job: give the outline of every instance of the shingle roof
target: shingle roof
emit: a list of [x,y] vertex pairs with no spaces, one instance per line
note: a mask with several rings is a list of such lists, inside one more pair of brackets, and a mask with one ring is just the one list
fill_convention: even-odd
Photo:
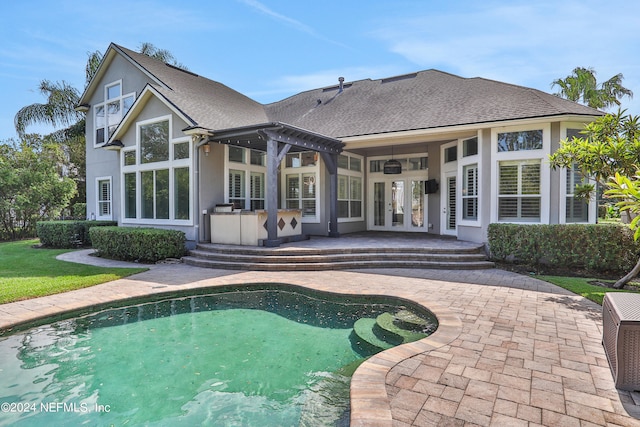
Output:
[[119,46],[115,47],[169,88],[159,87],[158,91],[193,121],[192,125],[214,130],[255,125],[270,122],[281,122],[334,138],[418,129],[424,129],[563,115],[596,116],[604,114],[599,111],[538,90],[481,78],[464,78],[436,70],[430,70],[378,80],[369,79],[345,83],[342,91],[336,86],[309,90],[274,103],[263,105],[222,84],[166,64],[147,56]]
[[210,129],[222,129],[245,126],[269,121],[262,105],[246,96],[220,83],[177,68],[142,54],[117,46],[124,53],[155,77],[169,87],[169,90],[160,86],[157,90],[194,122],[190,124]]
[[345,84],[341,93],[337,86],[307,91],[266,106],[270,120],[285,122],[334,137],[341,137],[417,129],[422,129],[561,115],[580,115],[591,116],[604,114],[599,111],[538,90],[480,78],[464,78],[436,70],[427,70],[411,74],[378,80],[363,80]]

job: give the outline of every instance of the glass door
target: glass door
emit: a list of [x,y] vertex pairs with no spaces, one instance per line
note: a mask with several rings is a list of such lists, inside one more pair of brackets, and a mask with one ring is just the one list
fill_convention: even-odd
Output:
[[425,201],[423,180],[399,179],[389,178],[372,182],[372,189],[370,211],[369,229],[376,230],[399,231],[425,231]]
[[404,180],[395,180],[391,182],[391,221],[390,223],[393,228],[404,228],[405,224],[405,203]]
[[386,182],[375,182],[373,186],[373,193],[374,191],[373,200],[373,227],[380,227],[384,228],[387,222],[386,219]]

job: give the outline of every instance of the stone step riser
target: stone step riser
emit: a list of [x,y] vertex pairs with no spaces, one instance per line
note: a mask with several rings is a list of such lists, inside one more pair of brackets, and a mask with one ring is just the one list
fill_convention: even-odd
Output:
[[450,262],[483,261],[487,258],[481,254],[439,254],[389,253],[385,254],[375,253],[320,255],[301,255],[291,256],[269,255],[260,256],[256,255],[235,255],[197,251],[191,251],[191,256],[204,259],[221,262],[225,261],[251,263],[332,263],[360,261],[394,261],[407,262],[411,261]]
[[484,249],[480,246],[473,248],[432,248],[406,247],[350,248],[335,248],[331,249],[327,248],[319,249],[310,248],[300,249],[281,249],[273,250],[262,248],[251,248],[227,246],[223,247],[205,244],[199,244],[195,249],[199,251],[219,254],[236,255],[258,255],[262,256],[266,254],[277,256],[298,256],[302,254],[310,256],[317,255],[369,254],[373,253],[384,254],[392,253],[447,254],[484,254]]
[[320,263],[279,263],[275,264],[263,263],[251,263],[221,262],[192,257],[183,257],[185,264],[203,267],[220,269],[239,270],[274,271],[313,271],[355,269],[378,268],[401,268],[424,269],[483,269],[494,268],[494,264],[486,261],[460,262],[412,262],[390,261],[368,261],[346,262]]

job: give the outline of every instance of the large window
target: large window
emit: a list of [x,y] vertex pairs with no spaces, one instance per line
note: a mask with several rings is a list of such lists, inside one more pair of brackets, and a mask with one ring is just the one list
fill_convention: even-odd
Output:
[[[401,165],[402,171],[406,171],[410,172],[414,171],[427,170],[428,168],[428,157],[424,156],[407,157],[405,156],[394,156],[393,159],[398,161]],[[374,159],[369,161],[369,173],[384,173],[384,165],[389,159],[384,159]]]
[[338,218],[362,218],[362,178],[358,177],[343,175],[338,175]]
[[122,149],[121,160],[123,176],[122,183],[122,209],[124,222],[135,223],[157,223],[180,224],[191,220],[191,147],[189,138],[171,139],[171,127],[170,116],[162,119],[137,123],[137,145]]
[[190,183],[189,169],[188,167],[174,168],[174,218],[178,220],[188,220],[190,216],[190,188],[189,181]]
[[316,173],[311,171],[311,173],[289,174],[286,175],[286,209],[302,209],[302,217],[316,217],[316,196],[317,192]]
[[167,161],[169,160],[169,120],[143,125],[140,126],[139,131],[141,158],[141,163],[153,163]]
[[362,219],[363,215],[362,209],[363,197],[363,185],[362,160],[359,156],[344,154],[338,155],[338,202],[337,206],[338,210],[338,218],[343,219]]
[[168,169],[141,171],[141,196],[142,200],[141,209],[142,207],[141,217],[145,219],[169,219],[169,178],[170,174]]
[[228,203],[232,203],[236,209],[245,209],[256,210],[265,209],[265,192],[266,156],[264,152],[229,145],[227,148],[227,167],[228,173],[227,177],[228,181],[227,196]]
[[132,106],[135,99],[135,93],[131,93],[124,95],[122,93],[122,83],[118,81],[105,86],[104,92],[105,94],[105,102],[96,105],[94,109],[94,119],[95,137],[94,144],[101,144],[107,141],[113,133],[124,116]]
[[316,222],[319,218],[319,184],[318,180],[319,172],[319,153],[312,151],[302,152],[288,153],[285,158],[283,170],[283,178],[281,182],[281,206],[288,209],[301,209],[303,222]]
[[463,182],[462,197],[463,209],[462,216],[464,220],[478,220],[478,164],[471,164],[463,167]]
[[498,152],[505,152],[529,150],[537,150],[543,148],[543,130],[539,129],[540,130],[532,130],[512,132],[498,133],[497,140]]
[[541,164],[541,160],[528,160],[526,161],[509,161],[499,162],[498,205],[498,219],[502,221],[514,221],[539,222],[541,217],[541,187],[540,182]]
[[131,219],[137,219],[137,175],[134,171],[133,173],[124,173],[124,218]]

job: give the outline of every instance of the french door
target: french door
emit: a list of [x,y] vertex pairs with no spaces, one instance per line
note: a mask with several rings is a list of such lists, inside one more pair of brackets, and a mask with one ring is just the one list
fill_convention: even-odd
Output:
[[397,231],[426,231],[426,210],[424,188],[424,181],[406,178],[385,178],[373,180],[370,184],[370,190],[369,229],[374,230]]

